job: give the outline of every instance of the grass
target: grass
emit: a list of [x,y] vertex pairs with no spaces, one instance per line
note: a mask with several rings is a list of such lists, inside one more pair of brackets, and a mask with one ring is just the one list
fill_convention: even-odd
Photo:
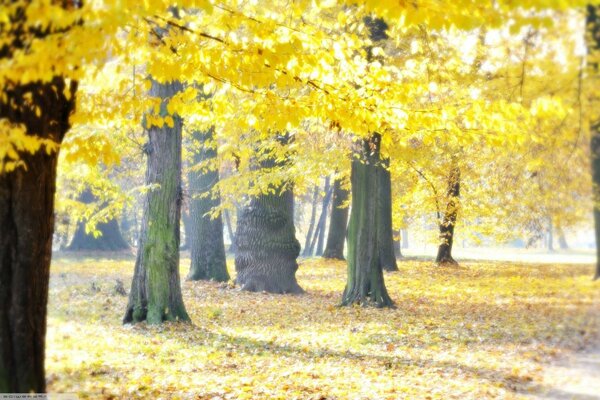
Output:
[[[308,294],[299,296],[241,292],[230,285],[207,282],[183,282],[183,295],[193,325],[169,324],[158,327],[120,325],[127,299],[113,290],[119,278],[128,290],[134,264],[131,256],[112,259],[58,256],[52,264],[47,345],[47,373],[50,392],[78,393],[81,398],[282,399],[379,399],[415,398],[446,399],[518,398],[544,390],[541,370],[553,357],[583,348],[600,339],[600,284],[590,282],[590,265],[542,265],[481,262],[465,263],[459,268],[439,268],[422,261],[399,262],[400,272],[385,273],[386,285],[398,308],[389,310],[357,307],[337,308],[345,282],[345,263],[313,259],[302,261],[296,277]],[[190,259],[182,259],[181,275],[185,277]]]

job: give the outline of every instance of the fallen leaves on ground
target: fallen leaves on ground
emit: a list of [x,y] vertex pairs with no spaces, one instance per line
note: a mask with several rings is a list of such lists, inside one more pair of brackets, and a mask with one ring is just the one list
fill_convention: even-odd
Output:
[[[182,282],[184,301],[194,324],[179,324],[122,326],[121,321],[128,298],[115,291],[120,279],[128,290],[133,268],[133,258],[99,259],[80,256],[56,256],[52,266],[47,343],[47,373],[50,392],[78,393],[81,398],[106,399],[137,398],[178,399],[445,399],[520,398],[528,393],[543,392],[542,367],[559,354],[575,351],[600,338],[600,286],[590,281],[591,266],[565,265],[545,265],[481,262],[441,268],[424,261],[400,261],[400,271],[385,274],[386,286],[396,305],[395,309],[337,307],[345,283],[346,263],[317,259],[302,260],[297,275],[300,285],[308,292],[304,295],[277,295],[242,292],[230,285],[211,282]],[[181,276],[186,275],[190,259],[181,260]],[[233,261],[228,264],[233,274]]]

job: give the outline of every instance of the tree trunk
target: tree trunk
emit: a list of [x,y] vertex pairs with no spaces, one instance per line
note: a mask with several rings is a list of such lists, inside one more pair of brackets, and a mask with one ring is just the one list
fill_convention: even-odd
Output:
[[[597,253],[596,268],[594,279],[595,280],[600,278],[600,118],[596,114],[592,119],[590,125],[591,142],[590,143],[592,171],[593,195],[593,209],[595,228],[596,249]],[[587,5],[586,27],[588,31],[587,40],[588,53],[593,57],[588,63],[591,72],[588,74],[597,77],[600,72],[599,64],[595,59],[600,51],[600,7],[591,5]]]
[[556,229],[558,236],[558,240],[559,246],[561,250],[565,250],[569,249],[568,243],[567,243],[565,235],[563,230],[561,226],[559,224]]
[[400,234],[401,232],[401,237],[402,247],[403,249],[407,249],[409,246],[408,233],[407,229],[401,229]]
[[[15,393],[44,392],[46,387],[44,363],[48,288],[54,224],[54,199],[58,151],[48,151],[42,148],[33,154],[21,152],[17,155],[24,164],[11,171],[0,170],[0,393]],[[23,124],[28,138],[34,136],[60,144],[69,128],[69,117],[75,106],[76,83],[72,81],[68,86],[63,78],[56,77],[48,83],[34,82],[23,85],[4,84],[0,98],[0,119],[12,124]],[[10,57],[4,49],[0,48],[0,58]],[[6,159],[0,159],[0,165],[5,166]]]
[[394,254],[396,258],[403,258],[403,255],[401,249],[401,232],[400,230],[396,230],[395,232],[394,230],[394,241],[393,239]]
[[392,210],[391,187],[391,175],[389,169],[389,159],[381,161],[378,166],[379,170],[377,175],[379,180],[378,185],[378,195],[377,197],[379,210],[377,223],[379,244],[378,246],[381,260],[382,268],[387,271],[398,271],[394,249],[394,243],[392,223]]
[[233,253],[234,255],[236,251],[235,248],[235,236],[233,232],[231,220],[229,211],[227,209],[225,210],[224,211],[224,215],[226,223],[227,230],[230,241],[230,245],[228,249],[228,253]]
[[[148,129],[149,142],[145,145],[147,157],[146,185],[158,185],[158,188],[148,191],[144,204],[144,212],[134,273],[128,304],[123,323],[134,323],[146,320],[150,324],[159,324],[165,321],[188,321],[189,317],[184,306],[181,291],[179,271],[180,216],[182,199],[181,178],[181,138],[182,122],[179,116],[173,115],[174,123],[172,129],[166,125],[160,128],[153,126]],[[150,95],[162,99],[161,116],[167,116],[166,106],[170,98],[182,89],[182,85],[178,82],[163,84],[153,81]]]
[[329,176],[325,178],[325,184],[324,189],[325,195],[323,200],[321,214],[319,220],[319,224],[317,244],[315,256],[322,256],[323,253],[324,239],[326,229],[327,215],[332,195],[332,189],[330,183],[330,178]]
[[378,215],[380,211],[377,198],[379,193],[378,187],[380,182],[378,175],[382,169],[378,166],[380,162],[380,144],[381,138],[380,134],[375,134],[368,140],[363,140],[361,152],[361,159],[353,158],[351,175],[352,191],[352,207],[348,231],[348,271],[347,282],[342,299],[341,305],[361,304],[363,305],[372,304],[378,307],[389,307],[394,305],[386,290],[380,256],[377,223],[380,219]]
[[311,206],[311,215],[309,224],[309,228],[306,236],[305,243],[302,255],[304,257],[308,257],[312,255],[311,249],[310,249],[312,241],[313,233],[316,217],[317,200],[318,200],[319,187],[315,185]]
[[[129,245],[122,236],[120,228],[116,218],[112,218],[107,222],[102,222],[97,224],[96,229],[100,232],[100,236],[96,237],[92,234],[88,234],[85,229],[86,221],[79,221],[74,235],[69,246],[67,247],[66,251],[118,251],[130,249]],[[79,201],[85,204],[89,204],[97,200],[90,190],[88,189],[81,194]]]
[[[274,293],[303,293],[302,288],[298,285],[295,275],[298,268],[297,259],[300,252],[300,244],[295,236],[294,215],[294,198],[291,184],[283,183],[266,193],[251,198],[249,204],[241,209],[237,219],[235,265],[237,274],[236,282],[243,290],[256,292],[263,291]],[[288,162],[269,159],[261,162],[260,168],[268,168],[279,167]],[[279,136],[280,143],[285,146],[290,139],[288,135]]]
[[347,201],[349,196],[349,191],[342,187],[341,181],[336,179],[333,185],[333,194],[332,207],[327,242],[323,257],[326,258],[344,260],[344,246],[346,239],[346,235],[348,219],[348,207],[344,205]]
[[457,218],[458,206],[458,199],[460,195],[460,169],[457,167],[453,167],[448,180],[448,198],[449,198],[443,220],[439,227],[440,233],[440,243],[436,260],[437,264],[451,264],[455,265],[459,264],[452,258],[452,249],[454,237],[454,230]]
[[[219,170],[213,166],[209,165],[201,170],[193,170],[189,172],[191,233],[191,265],[187,280],[203,280],[226,281],[230,279],[226,265],[226,259],[223,235],[223,226],[221,214],[214,218],[207,214],[212,210],[220,206],[220,195],[211,193],[219,181]],[[214,127],[205,132],[194,131],[194,148],[199,149],[193,153],[193,164],[209,163],[217,158],[216,146],[214,139]]]

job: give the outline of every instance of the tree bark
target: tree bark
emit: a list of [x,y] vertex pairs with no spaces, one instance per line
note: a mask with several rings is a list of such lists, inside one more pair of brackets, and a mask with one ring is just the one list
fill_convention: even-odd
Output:
[[324,239],[326,229],[327,215],[332,195],[332,189],[330,183],[330,178],[329,176],[325,178],[325,184],[324,189],[325,195],[323,200],[321,214],[319,220],[319,224],[317,244],[315,255],[318,256],[322,256],[323,253]]
[[[291,185],[285,182],[266,193],[251,198],[249,204],[242,208],[238,217],[236,235],[236,251],[235,263],[237,275],[236,282],[243,290],[256,292],[263,291],[274,293],[303,293],[302,288],[298,285],[295,275],[298,268],[297,259],[300,252],[300,244],[295,236],[294,215],[294,197]],[[260,168],[269,168],[281,166],[288,161],[279,162],[271,159],[261,162]],[[290,139],[287,134],[278,138],[281,144],[286,145]]]
[[[189,176],[190,194],[191,242],[191,265],[187,280],[203,280],[226,281],[230,279],[226,265],[226,259],[223,235],[223,226],[221,214],[214,218],[207,214],[212,210],[220,206],[220,194],[211,193],[219,181],[219,170],[210,164],[206,169],[190,171]],[[195,131],[194,136],[194,145],[200,147],[193,155],[193,164],[209,163],[217,158],[216,147],[214,141],[214,127],[205,132]]]
[[342,305],[360,304],[365,306],[370,304],[380,307],[392,307],[393,303],[387,292],[384,282],[384,278],[379,250],[378,226],[380,208],[378,205],[379,185],[381,181],[377,175],[381,173],[380,162],[380,148],[381,136],[374,133],[369,140],[363,140],[360,158],[353,158],[351,175],[352,191],[352,207],[348,232],[348,270],[347,283],[342,298]]
[[[129,245],[122,236],[120,228],[116,218],[112,218],[107,222],[102,222],[97,224],[96,229],[100,232],[100,236],[96,237],[92,234],[88,234],[85,229],[86,221],[79,221],[74,235],[66,251],[120,251],[130,249]],[[97,200],[89,188],[81,194],[79,201],[85,204],[89,204]]]
[[[46,388],[44,362],[48,289],[54,219],[54,199],[58,151],[47,151],[43,148],[32,154],[23,151],[18,155],[24,166],[0,174],[0,393],[44,392]],[[60,144],[69,128],[69,117],[74,109],[77,84],[73,81],[68,85],[62,77],[54,77],[49,83],[34,82],[23,85],[5,84],[0,101],[0,119],[4,119],[11,124],[23,124],[27,135],[49,140]],[[0,49],[0,59],[12,56]]]
[[311,213],[308,232],[306,236],[304,248],[302,254],[303,257],[310,257],[312,254],[311,250],[311,246],[313,235],[313,231],[315,228],[316,213],[318,196],[319,192],[319,187],[315,185],[315,187],[311,204]]
[[[590,144],[592,172],[593,196],[593,209],[595,229],[596,249],[597,253],[596,268],[594,279],[595,280],[600,278],[600,119],[596,114],[590,124],[590,129],[591,139]],[[600,6],[587,5],[586,26],[588,31],[587,40],[588,54],[592,55],[596,57],[600,51]],[[588,65],[590,69],[590,75],[597,76],[600,72],[598,61],[589,61]]]
[[340,179],[335,179],[333,186],[333,193],[332,206],[327,243],[324,252],[323,257],[326,258],[344,260],[344,245],[346,240],[346,236],[348,219],[348,207],[344,205],[348,201],[349,191],[343,187]]
[[458,210],[458,201],[460,194],[460,169],[457,167],[453,167],[448,178],[448,202],[442,223],[439,225],[440,235],[440,243],[437,254],[436,261],[439,264],[451,264],[455,265],[459,264],[452,258],[452,249],[454,237],[454,230],[457,218]]
[[381,262],[383,269],[387,271],[398,271],[394,248],[394,243],[392,223],[392,210],[391,187],[391,175],[389,169],[389,159],[380,161],[382,162],[378,165],[379,170],[377,176],[379,180],[378,185],[378,198],[377,196],[379,211],[377,224],[379,245],[378,245]]
[[[123,322],[134,323],[146,320],[150,324],[159,324],[165,321],[188,321],[189,317],[185,309],[181,292],[179,270],[180,216],[182,199],[181,178],[181,138],[182,122],[179,116],[173,115],[174,124],[172,129],[165,124],[162,128],[154,126],[147,129],[149,140],[146,146],[147,160],[146,184],[159,186],[147,193],[144,204],[144,212],[136,261],[129,299]],[[162,99],[161,116],[167,116],[166,106],[170,98],[182,89],[180,82],[161,84],[153,80],[150,95]]]

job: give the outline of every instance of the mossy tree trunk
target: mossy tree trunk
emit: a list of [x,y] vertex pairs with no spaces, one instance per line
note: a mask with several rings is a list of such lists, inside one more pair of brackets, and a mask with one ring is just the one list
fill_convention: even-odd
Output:
[[[592,171],[593,197],[593,210],[595,229],[596,249],[597,253],[596,268],[594,280],[600,279],[600,118],[597,113],[590,123],[590,129],[591,139],[590,143]],[[600,52],[600,6],[587,5],[586,25],[587,29],[587,48],[592,60],[588,62],[589,72],[590,76],[597,78],[600,73],[600,67],[598,62],[594,61]]]
[[[272,293],[303,293],[302,288],[298,285],[295,275],[298,268],[297,259],[300,252],[300,244],[295,236],[294,215],[294,198],[292,186],[289,182],[283,182],[277,187],[273,187],[268,193],[252,197],[248,204],[241,208],[237,221],[236,237],[236,250],[235,265],[237,274],[236,282],[244,291],[264,291]],[[267,168],[282,167],[287,161],[278,162],[272,159],[268,159],[261,162],[260,167]],[[286,145],[290,139],[287,134],[278,138],[281,145]]]
[[348,267],[347,282],[342,298],[342,305],[360,304],[365,305],[374,305],[378,307],[391,307],[393,303],[387,292],[385,285],[379,249],[378,230],[379,212],[378,198],[379,192],[378,187],[381,181],[378,176],[382,170],[380,166],[380,149],[381,135],[373,134],[369,140],[363,140],[360,157],[353,159],[351,175],[352,191],[352,206],[348,231]]
[[[74,235],[66,251],[116,251],[129,250],[130,247],[123,237],[118,223],[116,218],[112,218],[106,222],[101,222],[97,224],[96,229],[100,232],[100,236],[96,237],[92,233],[87,233],[85,227],[87,221],[79,221]],[[89,204],[97,200],[89,188],[81,194],[79,200],[85,204]]]
[[436,261],[439,264],[459,264],[452,258],[452,250],[454,238],[454,231],[457,219],[459,203],[460,189],[460,169],[457,167],[452,167],[448,180],[448,201],[445,213],[442,221],[439,226],[440,236],[439,234],[440,241]]
[[[146,184],[158,186],[147,192],[144,204],[144,212],[134,273],[129,299],[123,322],[130,323],[146,321],[150,324],[159,324],[165,321],[188,321],[189,317],[185,309],[181,292],[179,269],[180,219],[182,198],[181,179],[181,140],[182,122],[179,116],[173,115],[173,127],[164,126],[160,128],[153,126],[147,130],[149,139],[146,145],[147,161]],[[166,105],[171,97],[183,89],[179,82],[161,84],[153,80],[150,95],[162,99],[161,115],[166,116]]]
[[377,176],[379,180],[378,185],[378,195],[377,197],[379,210],[377,223],[379,244],[378,245],[382,266],[385,271],[398,271],[394,247],[394,240],[392,224],[392,204],[391,181],[391,175],[389,169],[389,159],[384,159],[378,166],[379,170]]
[[[34,154],[26,152],[17,154],[24,165],[13,170],[0,172],[0,393],[17,393],[44,392],[46,388],[44,362],[48,290],[54,220],[54,200],[58,151],[47,152],[42,148]],[[66,83],[62,77],[55,77],[49,82],[33,82],[23,85],[5,84],[0,97],[0,118],[11,124],[23,124],[28,136],[34,136],[60,144],[69,128],[69,117],[75,106],[76,82]],[[8,43],[6,47],[0,47],[0,59],[13,57]],[[10,28],[19,29],[18,18]]]
[[193,165],[204,165],[202,169],[192,168],[188,174],[190,191],[190,231],[191,265],[187,280],[203,280],[226,281],[230,279],[226,265],[226,259],[223,235],[223,226],[221,214],[214,218],[207,214],[220,206],[220,195],[212,192],[219,181],[219,173],[218,168],[212,165],[217,157],[216,144],[214,137],[214,129],[212,128],[204,132],[196,131],[193,136]]
[[348,216],[349,209],[346,203],[349,197],[349,191],[343,187],[342,183],[338,178],[333,183],[332,207],[330,219],[329,229],[326,246],[323,255],[324,258],[344,260],[344,246],[346,239]]

